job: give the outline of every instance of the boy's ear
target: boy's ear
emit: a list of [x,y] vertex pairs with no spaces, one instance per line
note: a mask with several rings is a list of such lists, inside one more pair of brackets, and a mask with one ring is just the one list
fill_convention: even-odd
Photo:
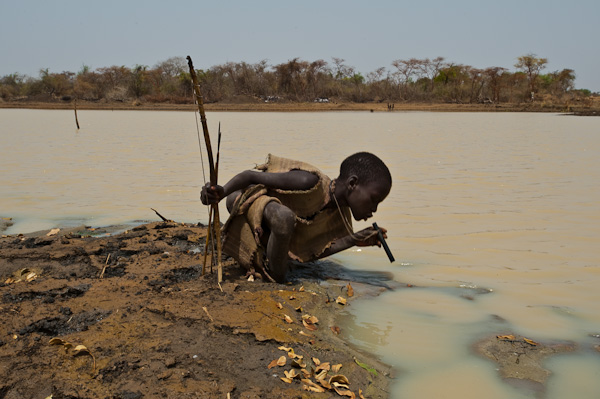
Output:
[[355,189],[358,184],[358,178],[356,175],[352,175],[348,177],[346,182],[348,190],[348,191],[352,191]]

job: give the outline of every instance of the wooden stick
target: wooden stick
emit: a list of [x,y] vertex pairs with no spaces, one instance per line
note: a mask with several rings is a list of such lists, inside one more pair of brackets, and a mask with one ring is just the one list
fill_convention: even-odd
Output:
[[74,108],[75,120],[77,128],[78,129],[80,129],[80,125],[79,125],[77,113],[76,100],[74,100],[73,105],[74,103]]
[[[191,57],[187,55],[188,64],[199,111],[208,155],[208,160],[210,172],[210,185],[217,185],[217,176],[215,170],[215,166],[208,128],[207,124],[202,95]],[[217,260],[218,264],[217,275],[218,283],[222,282],[222,266],[221,255],[222,251],[221,244],[221,236],[218,204],[212,204],[211,209],[214,216],[213,221],[215,232],[215,238],[217,242]]]

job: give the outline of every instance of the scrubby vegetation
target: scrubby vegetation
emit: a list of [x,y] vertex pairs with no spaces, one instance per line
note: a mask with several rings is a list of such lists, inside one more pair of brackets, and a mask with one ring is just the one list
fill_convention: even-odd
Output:
[[[484,103],[517,103],[541,100],[559,103],[566,103],[594,95],[588,90],[574,90],[575,73],[571,68],[542,74],[548,61],[533,54],[528,54],[517,58],[514,72],[500,67],[479,68],[448,62],[442,57],[431,59],[399,59],[392,62],[389,68],[382,67],[364,76],[342,59],[307,61],[295,58],[279,65],[269,65],[266,60],[253,64],[242,62],[232,62],[197,71],[206,103],[273,102],[324,102],[333,101],[362,103],[369,102],[430,102],[463,104]],[[143,65],[102,67],[92,70],[84,65],[79,72],[52,73],[47,69],[41,69],[38,77],[31,77],[16,73],[0,77],[0,101],[10,102],[25,101],[52,102],[78,100],[109,103],[132,102],[184,104],[193,102],[191,82],[186,61],[183,57],[174,57],[158,63],[151,68]]]

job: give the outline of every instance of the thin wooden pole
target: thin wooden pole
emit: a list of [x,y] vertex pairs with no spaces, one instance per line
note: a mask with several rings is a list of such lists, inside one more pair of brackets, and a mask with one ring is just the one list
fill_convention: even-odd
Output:
[[[187,55],[188,64],[198,107],[208,155],[208,160],[210,172],[210,185],[217,185],[217,177],[210,138],[204,108],[203,100],[195,71],[191,57]],[[213,216],[213,224],[215,232],[214,240],[216,238],[217,246],[217,263],[218,261],[217,275],[218,283],[222,283],[222,264],[221,257],[222,253],[221,242],[221,235],[218,204],[212,204],[211,209]],[[203,269],[206,267],[203,264]],[[205,251],[207,250],[205,246]]]
[[80,129],[80,126],[78,120],[77,111],[76,100],[74,100],[73,105],[74,103],[74,108],[75,120],[77,128],[78,129]]

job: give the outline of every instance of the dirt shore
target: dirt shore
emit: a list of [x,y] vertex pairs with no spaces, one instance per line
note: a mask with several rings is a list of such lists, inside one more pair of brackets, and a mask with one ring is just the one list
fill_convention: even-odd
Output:
[[[336,316],[355,301],[378,295],[388,289],[427,289],[393,282],[387,275],[375,272],[353,272],[329,261],[294,266],[292,284],[284,285],[247,280],[239,267],[230,259],[224,257],[224,282],[218,286],[215,273],[202,273],[202,256],[206,230],[203,226],[168,222],[154,222],[123,231],[125,227],[56,229],[24,235],[0,236],[0,399],[31,398],[243,398],[387,398],[394,371],[371,355],[360,352],[346,342],[345,332],[336,325]],[[542,395],[550,372],[542,367],[548,356],[576,350],[576,344],[568,342],[543,343],[508,332],[483,338],[473,345],[474,352],[496,363],[501,379],[536,396]],[[489,292],[484,290],[463,297],[469,301]],[[12,219],[3,217],[0,232],[10,226]]]
[[[0,316],[0,398],[275,398],[339,397],[334,382],[341,383],[337,390],[351,392],[357,397],[386,398],[391,369],[368,354],[358,352],[344,341],[344,332],[335,325],[335,316],[361,295],[376,295],[385,288],[354,282],[350,283],[355,296],[350,296],[348,281],[329,279],[319,265],[308,266],[296,284],[282,285],[247,280],[231,260],[225,259],[222,291],[216,281],[216,273],[201,274],[201,256],[206,230],[201,226],[158,221],[117,234],[105,229],[80,228],[0,238]],[[346,305],[338,304],[337,297],[344,297]]]
[[[600,98],[592,98],[588,100],[569,104],[545,102],[525,103],[477,104],[433,103],[393,103],[393,110],[388,109],[388,103],[360,103],[338,102],[321,103],[261,102],[238,102],[205,104],[206,111],[265,112],[312,112],[345,111],[385,112],[406,111],[466,112],[541,112],[564,113],[579,115],[600,115]],[[158,111],[194,111],[198,108],[193,104],[146,103],[138,101],[132,102],[115,102],[111,103],[101,102],[77,101],[77,109],[86,110],[135,110]],[[0,101],[0,108],[47,109],[73,109],[73,103],[58,101],[52,102]]]

